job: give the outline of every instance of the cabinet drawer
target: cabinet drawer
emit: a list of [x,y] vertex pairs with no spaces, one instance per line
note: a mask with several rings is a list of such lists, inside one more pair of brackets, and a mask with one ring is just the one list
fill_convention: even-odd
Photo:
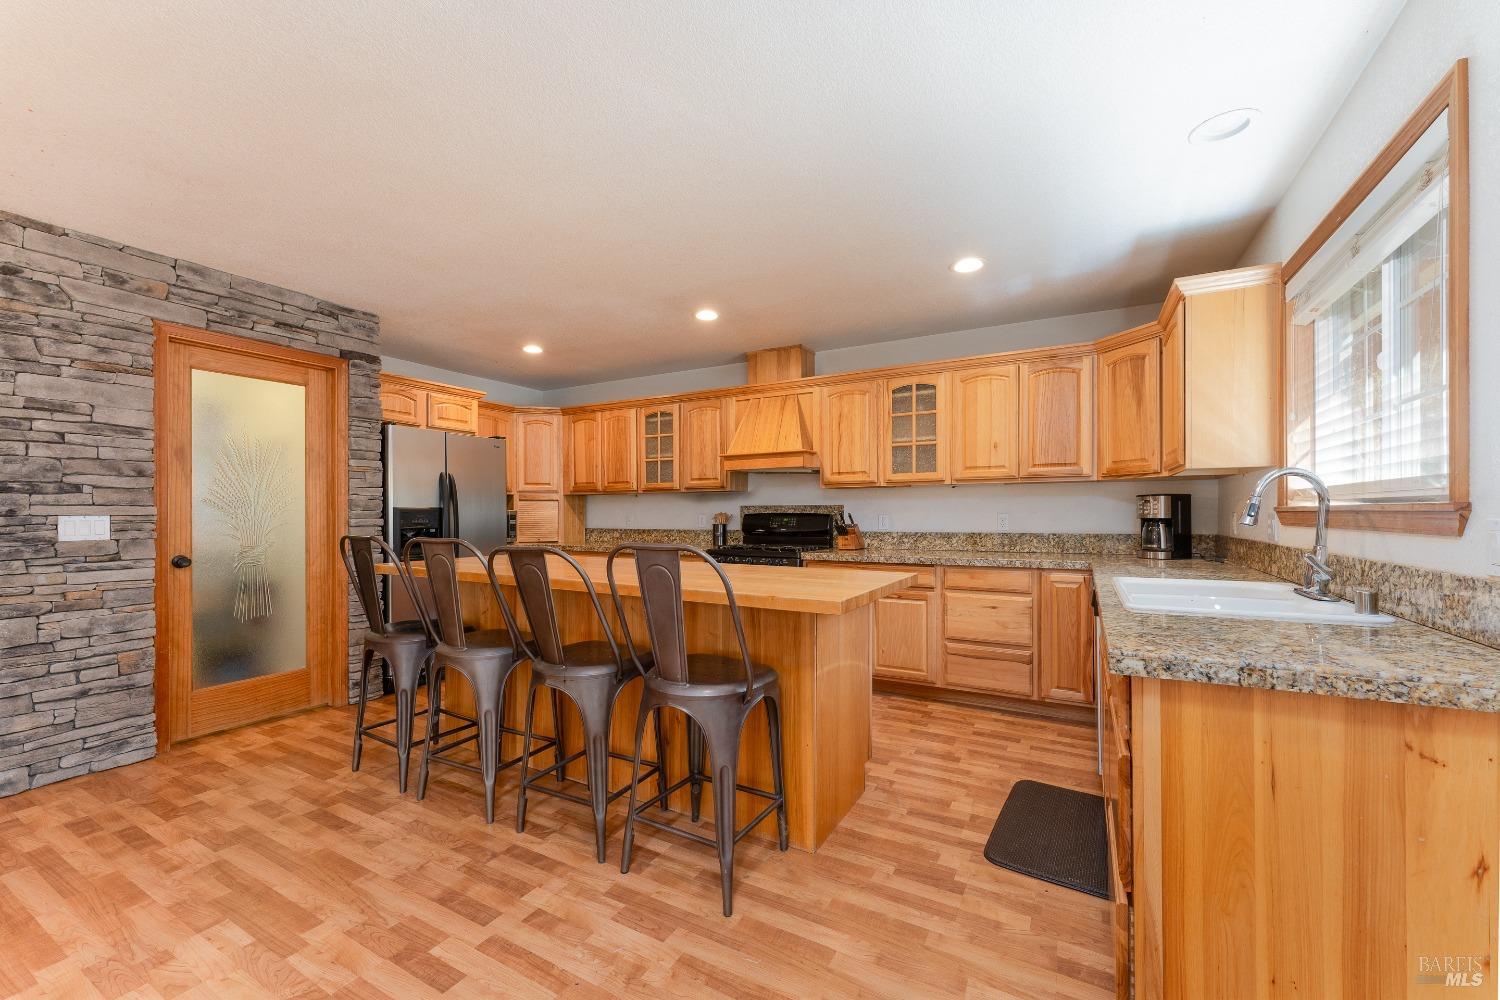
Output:
[[1033,571],[1025,569],[1001,569],[951,567],[944,569],[944,587],[952,589],[1007,592],[1012,593],[1031,593],[1033,589]]
[[1034,694],[1032,658],[1029,650],[1009,650],[949,642],[944,645],[944,683],[948,686],[1031,698]]
[[943,638],[1030,647],[1033,639],[1033,598],[1028,595],[956,591],[945,588],[943,596],[944,611]]
[[849,563],[839,563],[840,566],[881,571],[910,573],[916,575],[916,580],[908,585],[907,589],[916,590],[933,590],[936,585],[936,568],[928,566],[918,566],[895,564]]

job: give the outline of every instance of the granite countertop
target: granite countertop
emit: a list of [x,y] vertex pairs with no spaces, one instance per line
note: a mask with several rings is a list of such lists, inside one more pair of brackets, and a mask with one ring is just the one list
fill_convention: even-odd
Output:
[[808,561],[1092,570],[1108,647],[1110,672],[1122,675],[1192,681],[1500,713],[1500,650],[1404,620],[1382,628],[1133,613],[1124,608],[1111,581],[1120,575],[1283,582],[1240,565],[1196,559],[1161,563],[1114,555],[996,552],[967,549],[878,550],[809,554]]
[[848,551],[824,550],[807,553],[804,558],[808,562],[833,562],[900,565],[945,566],[1074,570],[1090,570],[1094,557],[1085,554],[997,551],[966,549],[928,549],[910,550],[869,549]]

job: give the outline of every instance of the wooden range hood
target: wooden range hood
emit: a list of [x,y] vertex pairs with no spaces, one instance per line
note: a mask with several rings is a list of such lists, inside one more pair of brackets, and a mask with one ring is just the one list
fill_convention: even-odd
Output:
[[[736,415],[735,430],[722,458],[725,471],[818,471],[819,459],[797,392],[751,398],[745,405],[745,413]],[[809,377],[814,374],[812,353],[800,345],[749,352],[747,356],[748,383],[753,385]]]

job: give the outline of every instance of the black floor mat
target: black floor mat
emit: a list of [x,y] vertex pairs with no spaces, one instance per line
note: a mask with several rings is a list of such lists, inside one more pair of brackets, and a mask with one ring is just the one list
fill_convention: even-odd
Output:
[[995,865],[1107,900],[1111,899],[1104,797],[1024,779],[1015,783],[1005,802],[984,849],[985,858]]

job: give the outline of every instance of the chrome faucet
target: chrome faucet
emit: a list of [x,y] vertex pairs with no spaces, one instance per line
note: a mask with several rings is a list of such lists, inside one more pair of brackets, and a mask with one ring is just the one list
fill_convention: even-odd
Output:
[[1310,471],[1296,467],[1281,467],[1267,472],[1256,484],[1240,518],[1240,523],[1251,527],[1257,523],[1263,493],[1270,484],[1285,476],[1295,476],[1305,480],[1313,487],[1318,499],[1318,507],[1313,550],[1303,555],[1305,567],[1303,587],[1294,588],[1295,593],[1314,600],[1332,602],[1340,600],[1327,589],[1334,578],[1328,565],[1327,530],[1330,495],[1325,483]]

